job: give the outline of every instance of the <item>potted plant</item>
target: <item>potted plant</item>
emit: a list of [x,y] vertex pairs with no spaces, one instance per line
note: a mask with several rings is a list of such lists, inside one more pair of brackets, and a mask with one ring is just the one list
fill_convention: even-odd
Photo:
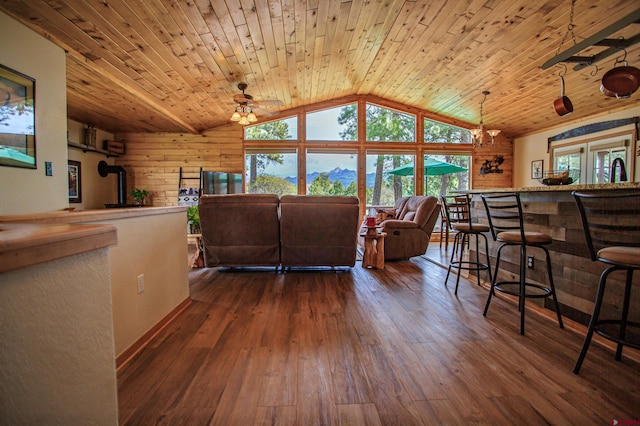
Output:
[[200,223],[198,207],[197,205],[193,205],[188,208],[187,213],[187,218],[189,226],[189,234],[200,234]]
[[147,196],[149,195],[149,191],[142,189],[136,188],[132,190],[131,190],[130,194],[133,198],[136,204],[144,205],[144,201]]

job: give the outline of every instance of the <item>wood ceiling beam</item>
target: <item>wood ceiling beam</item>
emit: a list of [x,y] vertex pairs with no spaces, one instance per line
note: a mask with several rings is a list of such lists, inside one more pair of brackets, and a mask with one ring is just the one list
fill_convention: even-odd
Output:
[[68,57],[88,68],[92,72],[106,80],[111,82],[118,87],[132,95],[147,107],[162,115],[167,119],[186,131],[193,134],[197,134],[200,132],[197,129],[165,107],[162,102],[150,95],[135,84],[128,81],[128,77],[124,76],[120,78],[114,73],[108,72],[102,67],[96,66],[93,61],[87,58],[82,54],[71,49],[65,49]]

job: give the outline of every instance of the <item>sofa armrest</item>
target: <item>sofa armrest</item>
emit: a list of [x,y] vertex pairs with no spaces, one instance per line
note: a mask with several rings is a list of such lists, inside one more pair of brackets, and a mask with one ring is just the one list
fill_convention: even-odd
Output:
[[383,230],[396,229],[418,229],[419,225],[415,222],[407,220],[401,220],[391,219],[385,221],[381,223]]

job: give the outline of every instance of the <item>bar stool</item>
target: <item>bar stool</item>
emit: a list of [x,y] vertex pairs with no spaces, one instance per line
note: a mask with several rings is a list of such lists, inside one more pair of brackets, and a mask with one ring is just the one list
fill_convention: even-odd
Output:
[[[557,316],[560,328],[564,328],[553,280],[549,250],[544,246],[552,243],[552,238],[548,235],[540,232],[530,231],[525,231],[522,210],[522,206],[519,193],[496,194],[481,195],[486,211],[492,235],[495,241],[501,243],[497,251],[496,262],[491,289],[486,304],[483,315],[486,316],[492,297],[496,290],[508,294],[514,295],[518,297],[520,315],[520,334],[524,336],[525,322],[525,298],[552,298]],[[526,277],[527,265],[527,247],[539,248],[545,252],[549,282],[549,287],[528,282]],[[520,247],[519,272],[519,281],[505,281],[497,282],[502,251],[505,247]]]
[[[454,242],[447,274],[445,280],[445,287],[453,267],[458,270],[454,294],[457,295],[460,278],[460,270],[475,270],[477,278],[478,286],[480,286],[480,271],[487,269],[490,283],[492,278],[489,256],[488,241],[484,233],[490,230],[488,225],[477,223],[473,223],[470,211],[470,197],[467,195],[459,195],[455,196],[447,196],[441,197],[441,203],[445,212],[447,224],[451,226],[456,233],[454,237]],[[463,260],[464,247],[470,243],[470,236],[475,236],[475,241],[476,257],[475,261],[470,260]],[[485,246],[486,263],[480,262],[479,245],[479,237],[484,238]]]
[[448,248],[449,238],[449,233],[450,227],[447,219],[445,209],[441,202],[440,229],[440,248],[442,247],[443,237],[443,233],[445,236],[445,250],[449,249]]
[[[601,273],[595,303],[581,352],[572,372],[578,374],[589,347],[594,331],[604,337],[617,343],[615,360],[621,361],[623,346],[629,346],[640,350],[640,343],[627,340],[627,327],[640,327],[640,323],[628,321],[629,307],[633,275],[634,271],[640,269],[640,226],[637,219],[640,214],[640,192],[620,194],[598,194],[573,192],[582,222],[587,244],[592,261],[599,261],[610,266]],[[621,315],[620,319],[599,319],[608,276],[615,271],[626,271],[626,276]]]

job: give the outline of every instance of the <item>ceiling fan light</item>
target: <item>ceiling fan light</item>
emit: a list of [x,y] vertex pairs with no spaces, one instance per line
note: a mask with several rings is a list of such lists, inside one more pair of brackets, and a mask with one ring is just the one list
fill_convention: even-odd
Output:
[[235,110],[230,119],[232,121],[239,121],[241,120],[241,116],[239,112]]
[[239,121],[238,123],[242,125],[246,125],[249,124],[249,121],[246,116],[242,116]]
[[250,112],[247,116],[247,120],[252,123],[257,121],[258,120],[256,116],[253,112]]

